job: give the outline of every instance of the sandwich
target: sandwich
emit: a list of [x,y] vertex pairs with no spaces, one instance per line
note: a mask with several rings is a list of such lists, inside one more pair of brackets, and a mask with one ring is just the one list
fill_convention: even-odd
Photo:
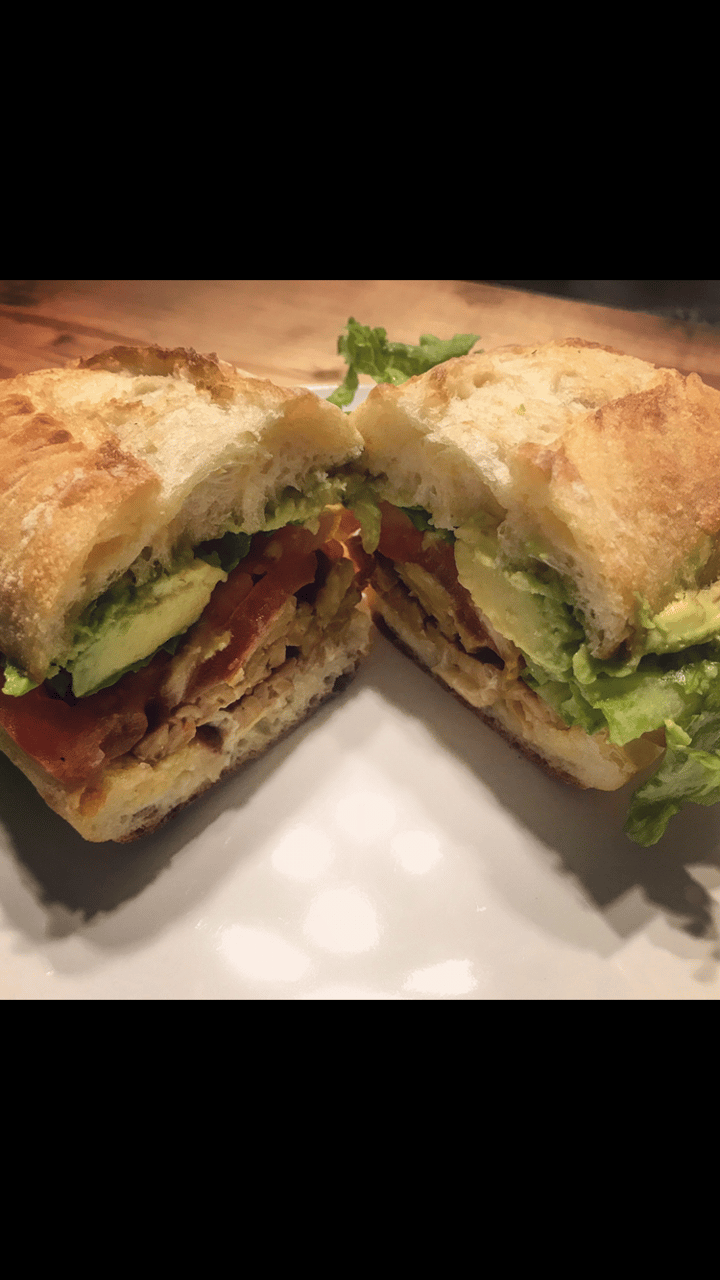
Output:
[[700,380],[591,343],[573,339],[458,356],[395,385],[377,385],[349,417],[365,443],[365,546],[375,552],[371,604],[378,625],[421,665],[515,745],[558,777],[588,789],[613,790],[635,781],[626,833],[641,845],[653,844],[685,801],[709,805],[720,799],[720,393]]
[[308,391],[282,389],[210,356],[150,346],[114,348],[70,366],[23,375],[0,384],[0,435],[3,451],[0,520],[0,746],[50,806],[89,841],[129,841],[149,832],[232,770],[264,751],[349,680],[368,647],[371,625],[351,548],[357,525],[343,503],[350,466],[361,453],[362,441],[346,415]]

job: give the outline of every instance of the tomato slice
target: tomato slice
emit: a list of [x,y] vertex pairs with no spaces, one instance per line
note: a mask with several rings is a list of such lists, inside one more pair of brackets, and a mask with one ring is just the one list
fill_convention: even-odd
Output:
[[[208,659],[193,676],[186,693],[186,700],[191,701],[204,691],[220,683],[229,683],[257,646],[265,633],[278,617],[289,597],[306,585],[314,581],[317,569],[317,560],[315,552],[285,555],[254,584],[226,619],[223,630],[231,630],[231,639],[227,646]],[[217,608],[226,612],[227,604],[222,600]]]
[[97,774],[108,761],[131,750],[144,735],[148,726],[146,707],[169,660],[169,654],[161,653],[144,670],[124,676],[115,686],[70,705],[42,685],[19,698],[0,693],[0,723],[12,739],[54,777],[66,784],[75,785]]
[[317,570],[316,551],[322,549],[329,558],[336,559],[344,554],[343,545],[330,535],[337,531],[334,513],[324,513],[316,535],[301,526],[290,526],[257,540],[250,554],[224,584],[219,584],[203,617],[203,623],[216,632],[231,630],[231,639],[227,646],[207,660],[193,676],[186,694],[189,701],[218,683],[230,682],[260,642],[263,636],[279,615],[290,596],[314,581]]
[[381,531],[378,549],[383,556],[400,563],[416,563],[434,575],[450,591],[457,586],[457,573],[453,548],[451,544],[440,538],[432,537],[416,529],[407,515],[402,510],[383,501],[380,505],[382,517]]

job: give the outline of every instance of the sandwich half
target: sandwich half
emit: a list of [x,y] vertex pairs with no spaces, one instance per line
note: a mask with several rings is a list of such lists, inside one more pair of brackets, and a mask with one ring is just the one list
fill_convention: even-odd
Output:
[[454,358],[398,386],[378,385],[350,417],[365,442],[366,546],[376,546],[372,607],[379,624],[415,659],[511,741],[566,781],[603,790],[617,789],[654,764],[658,766],[635,794],[626,831],[639,843],[653,843],[685,800],[708,804],[720,798],[720,393],[699,380],[578,339]]
[[0,747],[29,778],[48,804],[90,841],[128,841],[150,831],[226,774],[269,747],[351,677],[368,646],[370,622],[351,552],[354,523],[343,505],[348,467],[361,453],[362,441],[346,415],[309,392],[285,390],[194,351],[117,347],[68,368],[41,371],[0,383],[0,438],[4,457],[0,477]]

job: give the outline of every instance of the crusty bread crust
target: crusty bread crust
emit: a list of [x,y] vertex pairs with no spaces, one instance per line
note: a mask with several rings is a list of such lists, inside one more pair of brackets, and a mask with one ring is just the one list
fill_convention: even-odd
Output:
[[0,387],[0,445],[3,455],[0,489],[0,651],[40,679],[62,634],[65,617],[78,590],[84,598],[86,581],[92,583],[125,559],[130,563],[148,541],[159,518],[158,497],[161,483],[148,464],[126,451],[99,421],[90,433],[82,430],[68,413],[50,410],[46,398],[23,378]]
[[117,347],[67,368],[45,370],[8,380],[0,385],[0,445],[3,451],[0,514],[0,651],[38,680],[62,651],[78,613],[141,555],[166,561],[181,538],[192,545],[238,526],[252,533],[262,526],[265,505],[288,485],[303,489],[305,480],[339,466],[360,454],[361,442],[345,413],[310,392],[286,389],[248,375],[211,355],[154,347]]
[[381,385],[350,416],[365,441],[368,470],[382,479],[382,496],[397,504],[425,506],[440,527],[456,528],[484,509],[500,521],[501,545],[513,558],[530,542],[543,548],[546,561],[573,581],[586,618],[592,650],[606,657],[632,632],[639,596],[661,609],[678,588],[692,585],[712,551],[720,529],[720,392],[689,376],[574,338],[526,348],[514,347],[453,359],[397,387]]

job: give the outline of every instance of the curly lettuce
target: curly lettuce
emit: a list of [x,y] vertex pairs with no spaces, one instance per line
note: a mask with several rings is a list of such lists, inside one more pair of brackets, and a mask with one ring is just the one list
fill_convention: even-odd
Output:
[[701,713],[691,718],[686,729],[671,720],[665,722],[666,751],[656,771],[633,795],[624,831],[633,841],[645,847],[655,844],[664,834],[670,819],[688,803],[711,805],[720,801],[720,713],[715,710]]
[[699,646],[671,655],[643,657],[632,672],[618,665],[617,675],[608,671],[608,664],[590,679],[581,662],[574,663],[586,677],[583,683],[574,674],[566,681],[550,681],[534,663],[524,674],[527,683],[554,708],[566,724],[581,726],[589,734],[605,728],[611,741],[622,746],[643,735],[665,727],[666,750],[654,774],[633,795],[624,831],[634,842],[646,846],[655,844],[663,835],[671,818],[688,802],[708,805],[720,802],[720,656],[715,645]]
[[359,385],[358,378],[359,373],[367,374],[378,383],[400,384],[412,376],[421,374],[453,357],[468,355],[480,336],[473,334],[457,334],[445,341],[431,334],[422,334],[417,345],[407,344],[388,340],[386,330],[381,327],[372,328],[361,324],[351,317],[338,340],[337,350],[348,366],[344,381],[327,399],[338,407],[346,407],[351,403]]

